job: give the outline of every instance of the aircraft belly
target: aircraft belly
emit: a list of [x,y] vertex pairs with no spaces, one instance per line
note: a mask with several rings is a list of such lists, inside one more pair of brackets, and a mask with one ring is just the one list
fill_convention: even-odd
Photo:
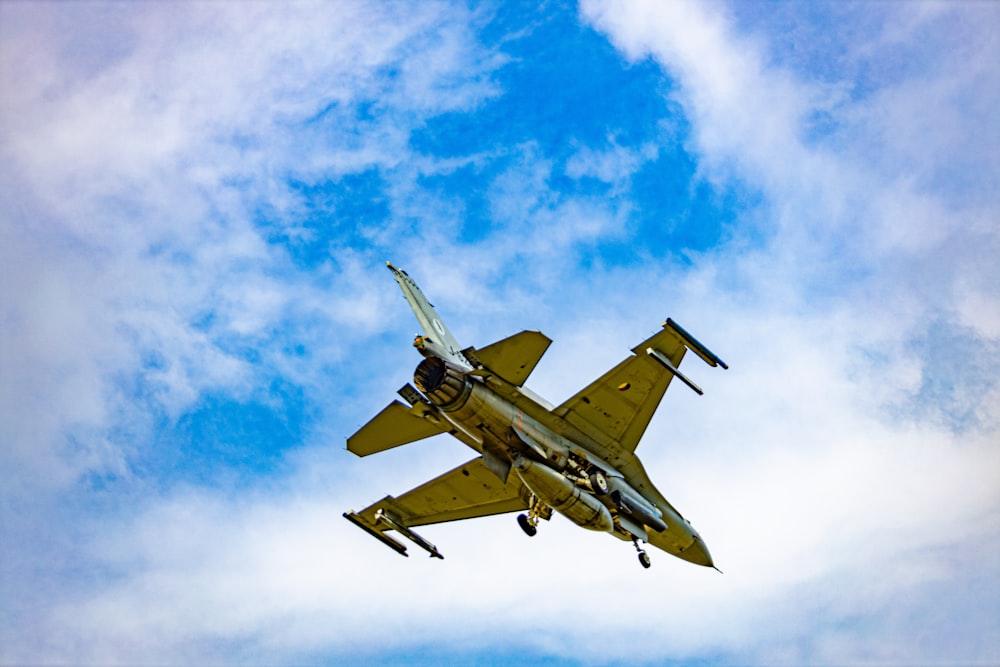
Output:
[[661,330],[633,349],[631,355],[557,407],[551,405],[522,386],[552,341],[538,331],[523,331],[482,348],[462,348],[408,273],[386,262],[424,332],[413,341],[423,359],[415,368],[412,382],[398,391],[408,405],[394,401],[347,439],[348,450],[362,456],[441,434],[450,434],[479,453],[474,459],[397,497],[388,496],[361,511],[345,513],[345,518],[404,556],[407,547],[386,534],[394,531],[440,559],[438,548],[413,531],[412,527],[526,510],[517,520],[528,536],[535,534],[538,521],[558,512],[582,528],[609,533],[634,545],[644,568],[651,565],[641,541],[694,564],[714,565],[702,538],[655,487],[634,452],[671,381],[675,377],[702,393],[678,366],[689,350],[711,366],[727,367],[723,361],[669,318]]
[[583,528],[603,532],[610,532],[614,530],[614,524],[610,513],[605,505],[595,497],[585,492],[568,480],[561,474],[542,464],[523,457],[518,457],[513,464],[514,469],[525,485],[544,503]]
[[480,433],[486,438],[494,440],[496,444],[505,444],[507,433],[510,429],[516,408],[487,388],[478,383],[474,383],[469,397],[462,407],[449,413],[448,417],[470,431]]

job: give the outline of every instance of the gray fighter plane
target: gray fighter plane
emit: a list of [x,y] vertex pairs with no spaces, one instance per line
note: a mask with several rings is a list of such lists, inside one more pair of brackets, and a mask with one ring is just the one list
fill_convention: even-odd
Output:
[[415,369],[414,385],[406,384],[398,392],[406,403],[394,400],[346,441],[348,450],[362,457],[446,432],[475,450],[477,457],[398,497],[388,496],[359,512],[344,513],[344,517],[405,557],[408,548],[388,534],[392,530],[438,558],[444,558],[437,547],[412,530],[424,525],[519,511],[518,522],[526,534],[534,537],[540,519],[549,520],[555,510],[582,528],[607,533],[634,545],[643,568],[651,565],[642,541],[695,564],[714,567],[709,551],[697,532],[655,487],[634,452],[668,385],[675,377],[699,394],[703,391],[678,369],[688,349],[712,367],[728,365],[669,318],[660,331],[632,349],[634,353],[557,408],[522,386],[552,341],[539,331],[523,331],[480,349],[461,347],[407,272],[387,263],[424,331],[413,343],[424,358]]

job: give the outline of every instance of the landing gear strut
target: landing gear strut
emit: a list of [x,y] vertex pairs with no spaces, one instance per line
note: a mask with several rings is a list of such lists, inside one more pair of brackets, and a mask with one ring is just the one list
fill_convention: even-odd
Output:
[[647,552],[640,547],[637,540],[633,538],[633,543],[638,553],[638,559],[640,563],[643,567],[647,569],[651,567],[651,562]]
[[537,527],[539,520],[543,516],[546,506],[541,503],[536,496],[532,495],[529,500],[529,509],[528,514],[520,514],[517,518],[518,523],[522,530],[530,537],[537,535]]

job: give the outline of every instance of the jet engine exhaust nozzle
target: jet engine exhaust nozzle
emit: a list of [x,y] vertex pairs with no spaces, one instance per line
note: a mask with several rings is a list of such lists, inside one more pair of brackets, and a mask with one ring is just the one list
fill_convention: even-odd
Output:
[[468,398],[472,390],[471,384],[460,368],[437,357],[427,357],[417,367],[414,374],[414,381],[418,389],[443,410],[449,411],[460,408]]

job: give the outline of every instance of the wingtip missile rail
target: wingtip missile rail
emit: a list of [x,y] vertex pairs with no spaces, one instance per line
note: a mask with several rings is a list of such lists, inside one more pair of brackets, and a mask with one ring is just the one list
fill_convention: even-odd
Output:
[[432,558],[445,559],[437,547],[410,529],[400,520],[383,509],[378,509],[374,514],[375,523],[373,524],[361,515],[355,512],[343,512],[343,517],[403,556],[408,557],[407,547],[387,535],[378,528],[378,524],[382,524],[404,536],[415,544],[428,552]]
[[408,557],[407,547],[400,543],[376,529],[372,527],[366,522],[355,512],[344,512],[343,517],[404,557]]
[[684,342],[687,347],[693,351],[708,364],[713,367],[718,366],[728,370],[728,365],[720,358],[689,333],[675,321],[669,317],[663,325],[663,327],[672,329]]
[[375,515],[377,522],[382,522],[401,534],[428,552],[431,557],[437,558],[443,560],[443,556],[438,550],[436,546],[429,542],[419,535],[411,530],[400,521],[384,510],[379,508]]

